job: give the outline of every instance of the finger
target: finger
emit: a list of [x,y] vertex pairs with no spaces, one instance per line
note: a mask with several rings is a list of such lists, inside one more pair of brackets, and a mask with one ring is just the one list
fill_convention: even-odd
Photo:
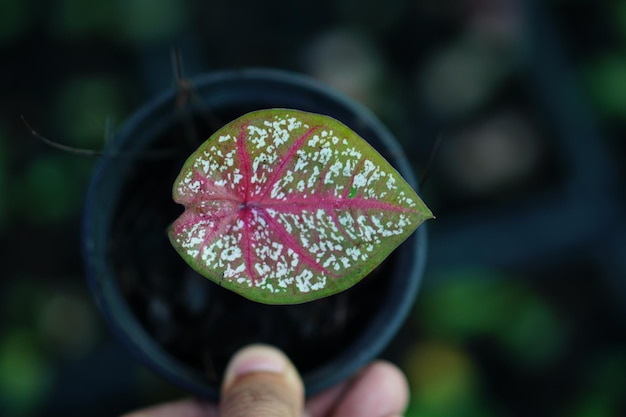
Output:
[[337,404],[338,404],[339,400],[344,394],[348,386],[349,381],[344,381],[307,400],[305,408],[306,410],[305,417],[327,417]]
[[405,411],[408,403],[409,393],[407,380],[401,371],[394,365],[387,362],[379,361],[370,365],[359,374],[340,400],[332,415],[338,417],[380,417],[400,415]]
[[169,417],[173,416],[182,417],[217,417],[217,409],[214,405],[202,402],[192,399],[183,400],[164,404],[144,409],[127,414],[121,417]]
[[304,395],[303,384],[299,375],[292,363],[282,352],[269,346],[261,345],[253,345],[242,350],[234,356],[227,368],[222,388],[222,398],[220,404],[220,417],[300,417],[303,409]]

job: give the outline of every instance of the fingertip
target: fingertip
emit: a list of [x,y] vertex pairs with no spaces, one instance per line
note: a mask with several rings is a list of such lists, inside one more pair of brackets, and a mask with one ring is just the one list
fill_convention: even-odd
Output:
[[260,344],[254,344],[246,347],[237,352],[230,361],[227,367],[222,385],[223,389],[226,389],[238,378],[245,375],[260,372],[274,374],[283,374],[292,366],[288,358],[279,350],[271,346]]
[[408,405],[410,394],[410,389],[407,378],[401,369],[396,365],[390,362],[380,360],[373,363],[363,371],[362,377],[366,379],[364,383],[368,384],[374,381],[383,381],[384,385],[391,391],[396,392],[393,396],[393,401],[399,405],[399,409],[393,412],[400,414],[405,410]]
[[273,347],[266,345],[250,345],[235,354],[227,367],[222,386],[222,399],[220,406],[223,416],[238,415],[252,415],[259,416],[263,415],[284,416],[299,415],[302,411],[304,399],[304,389],[302,381],[295,367],[284,353]]
[[348,392],[344,396],[335,410],[335,416],[382,417],[401,415],[407,407],[409,398],[409,389],[407,379],[397,366],[385,361],[376,361],[363,370],[354,381]]

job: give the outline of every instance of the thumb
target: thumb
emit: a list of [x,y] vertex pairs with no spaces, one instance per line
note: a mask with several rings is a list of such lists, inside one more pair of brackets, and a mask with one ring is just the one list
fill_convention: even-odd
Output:
[[220,404],[220,417],[299,417],[303,414],[304,392],[303,383],[296,369],[289,359],[280,351],[272,347],[264,345],[253,345],[240,350],[231,360],[226,371],[222,387],[222,396]]

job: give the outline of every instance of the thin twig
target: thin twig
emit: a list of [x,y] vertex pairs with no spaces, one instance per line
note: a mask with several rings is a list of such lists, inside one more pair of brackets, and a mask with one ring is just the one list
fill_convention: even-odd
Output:
[[179,94],[176,101],[177,107],[182,111],[185,107],[187,103],[192,103],[200,110],[201,116],[210,128],[214,131],[225,125],[216,115],[210,107],[202,99],[199,95],[191,82],[184,76],[182,55],[179,47],[174,47],[171,52],[172,62],[176,85],[179,90]]
[[69,145],[65,145],[49,139],[42,135],[37,132],[27,121],[24,115],[21,115],[21,119],[23,123],[30,131],[32,135],[46,144],[54,148],[68,152],[81,155],[93,157],[96,156],[101,156],[104,152],[95,150],[75,147]]
[[79,155],[93,157],[106,155],[111,157],[122,158],[128,157],[142,159],[165,159],[170,158],[180,152],[181,148],[173,148],[157,150],[143,151],[139,153],[122,152],[114,151],[101,151],[74,147],[69,145],[62,144],[47,138],[39,133],[29,124],[24,115],[21,115],[21,119],[23,123],[34,137],[40,140],[51,147],[67,152]]

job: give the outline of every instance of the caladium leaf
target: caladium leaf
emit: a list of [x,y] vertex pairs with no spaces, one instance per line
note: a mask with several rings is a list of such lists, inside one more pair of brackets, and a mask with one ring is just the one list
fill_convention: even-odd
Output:
[[351,287],[375,268],[425,220],[432,217],[432,213],[395,169],[366,142],[346,126],[330,117],[293,110],[272,109],[252,112],[226,125],[215,133],[188,158],[174,184],[173,199],[185,207],[185,212],[169,227],[169,237],[174,247],[190,266],[207,278],[252,300],[270,304],[295,304],[327,296]]

